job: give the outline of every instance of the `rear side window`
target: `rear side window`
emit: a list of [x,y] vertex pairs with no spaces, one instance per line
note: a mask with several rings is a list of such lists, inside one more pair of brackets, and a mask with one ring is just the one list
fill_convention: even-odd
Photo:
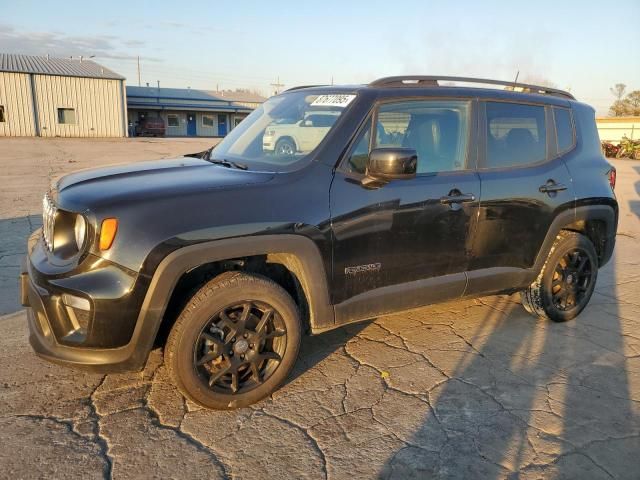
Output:
[[557,143],[558,153],[563,153],[571,149],[574,144],[574,135],[570,109],[554,107],[553,109],[554,119],[557,137]]
[[487,144],[485,166],[487,168],[494,168],[522,166],[539,162],[546,159],[546,141],[547,135],[545,123],[545,110],[543,106],[496,102],[486,102],[486,140]]

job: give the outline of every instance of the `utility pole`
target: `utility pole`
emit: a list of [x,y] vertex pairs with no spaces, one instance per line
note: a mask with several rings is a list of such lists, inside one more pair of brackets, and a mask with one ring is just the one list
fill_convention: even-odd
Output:
[[280,91],[279,93],[280,88],[284,87],[284,84],[280,83],[280,80],[278,75],[277,80],[277,81],[278,82],[269,84],[273,87],[274,87],[274,95],[276,95],[280,93]]
[[161,81],[157,80],[157,85],[158,91],[160,88],[160,82]]
[[140,64],[140,57],[138,54],[137,59],[137,70],[138,82],[138,86],[141,86],[141,81]]

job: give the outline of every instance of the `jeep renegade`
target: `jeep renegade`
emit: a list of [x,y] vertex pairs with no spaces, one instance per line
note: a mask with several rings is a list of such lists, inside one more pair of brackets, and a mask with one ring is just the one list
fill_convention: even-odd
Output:
[[[446,300],[520,291],[523,307],[537,317],[558,321],[572,320],[586,307],[595,287],[598,270],[613,254],[618,216],[614,169],[602,156],[592,108],[575,100],[571,94],[547,87],[467,78],[414,76],[384,78],[364,86],[319,86],[294,88],[265,102],[213,149],[181,158],[84,171],[62,177],[43,197],[43,227],[30,237],[21,280],[22,302],[27,307],[31,343],[37,354],[51,361],[103,371],[141,370],[153,345],[164,345],[164,360],[177,387],[188,398],[205,407],[225,409],[247,406],[270,394],[287,378],[296,360],[303,333],[317,334],[350,323]],[[307,129],[304,147],[292,141],[287,148],[275,148],[274,137],[293,138],[293,132]],[[454,80],[466,86],[441,85]]]

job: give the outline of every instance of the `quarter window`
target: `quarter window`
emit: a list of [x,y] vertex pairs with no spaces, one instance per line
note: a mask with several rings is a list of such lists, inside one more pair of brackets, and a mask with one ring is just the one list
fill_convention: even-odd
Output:
[[573,127],[571,117],[571,113],[569,109],[553,107],[555,127],[556,129],[558,153],[563,153],[571,149],[574,143],[574,138]]
[[546,143],[545,110],[543,106],[526,105],[512,103],[486,102],[486,119],[487,129],[486,134],[487,144],[486,167],[493,168],[520,166],[539,162],[546,159]]
[[210,128],[214,126],[214,117],[211,115],[203,115],[202,118],[202,126],[204,127],[208,127]]
[[174,114],[171,114],[167,115],[167,123],[168,127],[179,127],[179,120],[178,115]]
[[76,124],[76,113],[74,108],[57,108],[58,118],[58,124]]
[[3,105],[0,105],[0,123],[4,123],[6,121],[5,118],[5,110]]
[[349,171],[357,173],[365,173],[368,158],[370,142],[371,122],[371,118],[368,121],[369,126],[365,130],[361,132],[349,157],[348,162],[348,167]]

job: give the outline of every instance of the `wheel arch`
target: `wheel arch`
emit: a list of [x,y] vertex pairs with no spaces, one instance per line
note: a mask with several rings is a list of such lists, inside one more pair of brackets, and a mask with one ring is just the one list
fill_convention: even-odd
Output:
[[[151,350],[163,324],[168,307],[177,286],[182,278],[200,267],[213,264],[232,265],[240,259],[251,259],[262,258],[269,264],[280,265],[299,282],[300,289],[304,297],[305,304],[301,309],[311,331],[321,331],[333,325],[335,321],[333,307],[330,302],[326,275],[321,255],[313,241],[300,235],[261,235],[206,242],[181,248],[171,253],[160,262],[152,278],[141,308],[131,342],[135,342],[139,357],[143,364]],[[249,267],[248,272],[255,271]]]
[[544,264],[555,239],[561,230],[568,230],[583,234],[589,238],[594,245],[598,254],[600,268],[607,263],[611,257],[615,243],[615,237],[617,228],[618,216],[617,204],[613,204],[603,204],[579,206],[574,209],[562,211],[554,219],[548,231],[541,248],[538,253],[534,266],[534,272],[540,272]]

